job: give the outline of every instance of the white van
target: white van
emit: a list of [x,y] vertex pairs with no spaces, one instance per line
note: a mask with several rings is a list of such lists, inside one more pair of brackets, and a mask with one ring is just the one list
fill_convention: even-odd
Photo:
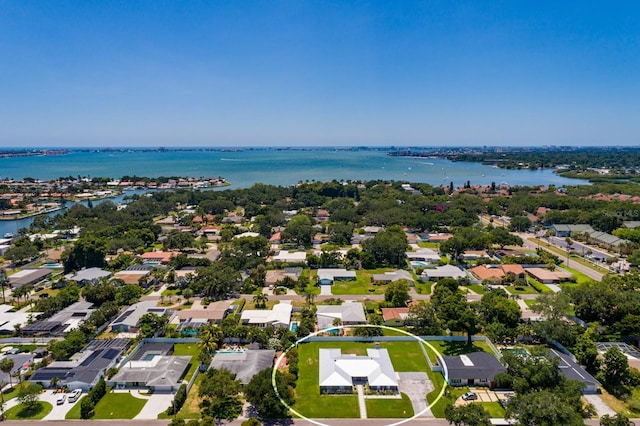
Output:
[[76,389],[74,390],[68,394],[68,401],[71,403],[75,402],[80,396],[82,392],[82,390],[80,389]]

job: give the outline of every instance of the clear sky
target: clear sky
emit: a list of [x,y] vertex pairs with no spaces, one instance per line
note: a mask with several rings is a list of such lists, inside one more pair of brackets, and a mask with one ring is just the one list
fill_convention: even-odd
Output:
[[406,0],[356,1],[138,1],[54,1],[0,0],[0,147],[104,146],[377,145],[640,145],[640,1],[517,1]]

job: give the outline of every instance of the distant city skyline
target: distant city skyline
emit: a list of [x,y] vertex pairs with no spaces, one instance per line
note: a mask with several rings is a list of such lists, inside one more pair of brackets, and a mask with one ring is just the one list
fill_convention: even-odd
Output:
[[407,1],[335,2],[299,1],[192,2],[150,1],[128,2],[42,2],[14,0],[2,3],[0,51],[0,147],[124,147],[415,146],[583,146],[640,145],[640,3],[634,2]]

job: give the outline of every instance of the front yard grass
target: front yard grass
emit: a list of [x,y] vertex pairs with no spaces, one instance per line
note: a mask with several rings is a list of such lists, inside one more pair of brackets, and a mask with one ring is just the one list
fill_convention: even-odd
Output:
[[462,288],[467,287],[477,294],[482,294],[486,293],[486,289],[484,285],[480,284],[471,284],[467,286],[465,286]]
[[524,294],[538,294],[538,293],[534,288],[529,285],[520,286],[510,285],[511,286],[506,286],[505,289],[511,294],[517,295]]
[[409,398],[406,394],[402,393],[402,399],[373,399],[369,398],[365,399],[368,418],[405,418],[412,417],[414,413],[413,407]]
[[37,401],[36,406],[32,409],[28,409],[24,404],[20,404],[10,409],[5,412],[6,418],[9,420],[41,420],[52,411],[53,407],[50,403],[42,401]]
[[80,420],[81,418],[80,412],[81,408],[81,401],[88,396],[84,395],[79,400],[74,403],[73,407],[69,410],[65,416],[65,419],[70,420]]
[[[603,388],[601,397],[615,412],[620,413],[630,418],[636,418],[640,415],[640,411],[633,410],[628,402],[623,401],[617,398],[613,395],[609,393]],[[628,401],[640,398],[640,389],[634,388],[631,393],[631,396]]]
[[373,285],[371,279],[374,274],[381,274],[387,272],[393,271],[396,269],[386,268],[377,268],[379,269],[361,270],[356,271],[356,281],[346,281],[336,280],[332,286],[332,294],[337,295],[383,294],[386,288],[386,285]]
[[13,383],[13,387],[8,390],[3,392],[3,397],[5,402],[9,400],[17,397],[21,389],[22,385],[23,384]]
[[415,289],[418,294],[431,294],[433,283],[429,281],[425,281],[427,282],[416,282],[415,285]]
[[[194,419],[200,419],[201,411],[199,405],[201,401],[198,395],[198,391],[201,381],[204,376],[200,374],[195,380],[180,411],[176,414],[176,418],[185,420]],[[158,419],[168,419],[172,417],[165,410],[158,415]]]
[[96,404],[93,419],[133,419],[143,408],[147,401],[146,399],[141,399],[133,397],[129,392],[117,392],[119,393],[109,392]]
[[491,418],[504,418],[506,411],[499,402],[483,402],[479,403],[489,414]]

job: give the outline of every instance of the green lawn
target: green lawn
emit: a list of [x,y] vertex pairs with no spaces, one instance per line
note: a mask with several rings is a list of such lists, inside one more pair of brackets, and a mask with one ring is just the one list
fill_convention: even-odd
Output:
[[[345,353],[360,355],[366,355],[366,349],[375,347],[375,343],[347,342],[332,342],[328,343],[312,342],[300,344],[298,349],[300,362],[299,363],[300,372],[296,388],[296,402],[293,408],[301,414],[311,418],[359,418],[359,410],[356,395],[336,396],[320,395],[318,383],[319,377],[318,353],[320,348],[340,348]],[[382,342],[381,347],[388,350],[395,370],[400,372],[411,371],[428,371],[428,366],[420,349],[417,342],[407,341],[409,342]],[[382,416],[387,417],[385,413],[395,408],[374,407],[374,410]],[[388,405],[398,405],[398,400],[386,401]],[[327,405],[331,407],[330,411],[326,410]],[[377,402],[373,405],[383,404]]]
[[42,401],[38,401],[35,409],[31,410],[27,409],[26,405],[20,404],[6,411],[5,414],[8,420],[39,420],[43,418],[47,415],[52,411],[53,407],[50,403]]
[[416,282],[415,285],[415,289],[418,294],[431,294],[433,283],[428,281],[424,281],[426,282]]
[[85,395],[80,398],[67,413],[65,417],[65,419],[72,420],[77,420],[81,419],[80,411],[81,403],[82,400],[88,396]]
[[467,287],[471,289],[473,291],[478,294],[482,294],[486,293],[486,289],[484,285],[480,284],[471,284],[467,286],[464,287]]
[[533,308],[532,307],[536,302],[536,300],[534,299],[525,299],[524,302],[529,308]]
[[439,248],[440,243],[434,242],[428,242],[424,241],[426,242],[418,242],[418,246],[422,248]]
[[3,397],[5,401],[5,402],[9,400],[17,397],[22,386],[16,383],[15,382],[15,378],[14,380],[13,387],[9,390],[3,392]]
[[[439,400],[436,404],[430,407],[431,413],[437,418],[444,418],[445,416],[444,412],[446,407],[450,404],[454,403],[461,395],[468,391],[468,387],[450,387],[444,397]],[[430,377],[434,383],[435,390],[427,395],[427,401],[430,403],[436,399],[440,389],[444,384],[444,379],[441,373],[432,373]]]
[[387,399],[365,399],[367,411],[367,417],[372,418],[406,418],[414,416],[414,411],[410,400],[408,396],[402,393],[402,400],[396,399],[391,400]]
[[[493,353],[486,343],[482,341],[476,341],[470,346],[466,345],[466,342],[456,341],[452,342],[438,341],[428,341],[432,346],[443,355],[448,356],[462,355],[469,353],[483,351],[489,353]],[[436,358],[432,351],[428,349],[428,353],[432,362],[436,363]]]
[[337,295],[349,295],[372,294],[383,294],[386,288],[386,285],[373,285],[371,279],[373,274],[380,274],[394,270],[396,269],[384,268],[377,268],[379,269],[361,270],[356,271],[356,281],[335,281],[332,287],[332,294]]
[[[195,380],[193,385],[190,391],[187,396],[186,400],[179,412],[177,413],[176,417],[180,419],[186,420],[191,419],[200,419],[201,411],[199,407],[200,399],[198,396],[198,390],[201,382],[204,376],[200,374]],[[166,410],[161,413],[158,416],[159,419],[168,419],[172,416],[167,415]]]
[[505,414],[505,410],[499,402],[481,402],[483,403],[479,403],[489,414],[491,418],[504,418]]
[[576,283],[578,284],[587,283],[593,281],[593,279],[592,279],[583,273],[565,265],[563,265],[562,268],[573,274],[576,279]]
[[117,393],[109,392],[96,404],[93,419],[133,419],[143,408],[147,401],[146,399],[141,399],[133,397],[130,393],[119,392]]
[[519,286],[509,285],[511,286],[506,286],[505,289],[511,294],[517,295],[520,294],[538,294],[538,293],[534,288],[529,285],[523,286]]
[[192,377],[198,367],[198,359],[197,359],[200,349],[196,343],[181,343],[174,345],[174,356],[191,356],[192,358],[188,365],[187,371],[184,377],[185,380],[189,381]]

